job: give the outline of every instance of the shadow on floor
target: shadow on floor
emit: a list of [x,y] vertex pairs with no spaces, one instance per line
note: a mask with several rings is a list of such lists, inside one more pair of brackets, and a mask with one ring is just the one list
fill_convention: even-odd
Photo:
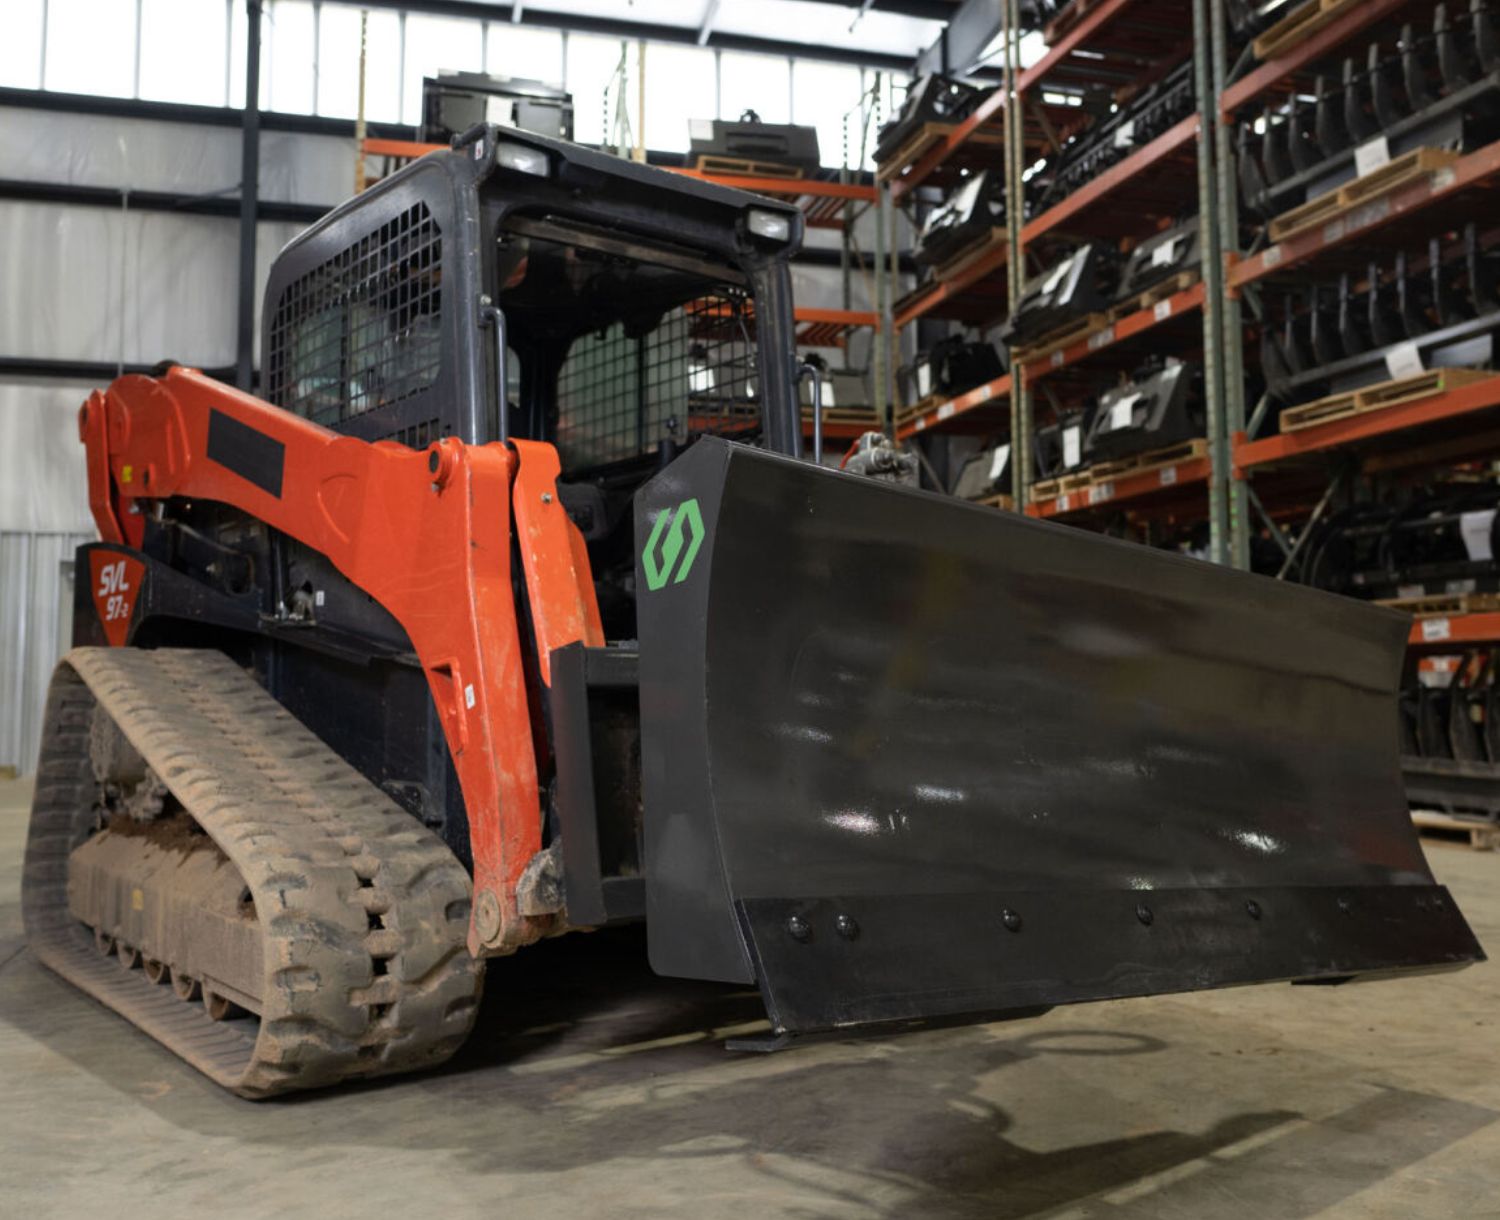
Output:
[[[1008,1220],[1088,1202],[1088,1212],[1154,1217],[1224,1212],[1223,1199],[1242,1193],[1248,1214],[1306,1217],[1495,1121],[1495,1112],[1444,1099],[1391,1089],[1315,1125],[1289,1110],[1247,1110],[1201,1131],[1145,1130],[1107,1089],[1119,1113],[1092,1114],[1089,1130],[1115,1121],[1119,1135],[1050,1151],[1034,1152],[1011,1139],[1013,1116],[987,1099],[986,1079],[1037,1055],[1098,1056],[1101,1076],[1122,1056],[1161,1054],[1169,1045],[1149,1035],[1049,1026],[1047,1022],[938,1029],[887,1039],[818,1045],[771,1056],[731,1056],[714,1032],[763,1017],[758,996],[743,989],[660,979],[646,966],[643,937],[634,929],[559,939],[492,965],[478,1030],[457,1060],[442,1072],[258,1104],[232,1098],[21,955],[0,973],[0,1016],[137,1106],[188,1131],[297,1152],[349,1143],[442,1151],[450,1170],[475,1175],[563,1173],[622,1157],[659,1163],[663,1173],[714,1175],[711,1158],[743,1155],[756,1174],[848,1206],[899,1197],[887,1214],[972,1215]],[[1032,1097],[1025,1104],[1049,1109],[1047,1129],[1069,1130],[1058,1103]],[[1169,1179],[1138,1195],[1130,1187],[1159,1175]],[[1215,1154],[1248,1140],[1252,1146],[1226,1159]],[[1275,1198],[1265,1197],[1267,1176],[1282,1181]]]

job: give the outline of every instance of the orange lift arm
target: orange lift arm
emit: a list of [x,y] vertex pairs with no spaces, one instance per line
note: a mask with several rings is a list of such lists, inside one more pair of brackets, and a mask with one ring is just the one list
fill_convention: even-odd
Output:
[[343,436],[190,370],[172,367],[163,377],[125,376],[91,395],[80,411],[80,433],[86,446],[90,505],[104,541],[140,547],[147,501],[187,496],[229,504],[325,555],[341,573],[380,603],[404,628],[428,680],[463,792],[474,860],[474,896],[468,947],[477,955],[508,952],[549,932],[552,918],[520,915],[516,891],[528,863],[541,849],[541,814],[537,762],[511,572],[512,521],[517,522],[544,683],[550,680],[549,653],[571,642],[604,643],[583,542],[557,497],[557,457],[551,446],[522,442],[473,446],[448,438],[422,451]]

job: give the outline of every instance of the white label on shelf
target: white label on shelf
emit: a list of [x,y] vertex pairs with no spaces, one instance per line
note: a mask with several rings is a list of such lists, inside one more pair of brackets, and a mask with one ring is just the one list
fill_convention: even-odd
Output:
[[1387,138],[1382,134],[1356,147],[1355,154],[1357,176],[1362,177],[1384,167],[1390,160],[1390,153]]
[[1439,641],[1451,638],[1451,623],[1447,617],[1441,617],[1421,620],[1421,633],[1423,641]]
[[1389,197],[1383,197],[1350,214],[1347,220],[1347,229],[1351,231],[1374,224],[1384,219],[1389,215],[1391,206]]
[[1398,585],[1397,593],[1399,598],[1412,598],[1424,596],[1426,591],[1424,585],[1420,584],[1408,584],[1406,585]]
[[1060,349],[1051,353],[1050,360],[1051,367],[1060,367],[1064,361],[1064,351]]
[[1432,173],[1430,180],[1430,189],[1434,192],[1446,190],[1456,182],[1456,173],[1452,166],[1445,166]]
[[1004,444],[998,446],[993,450],[989,473],[989,477],[992,482],[999,479],[1004,472],[1010,453],[1010,444]]
[[927,421],[925,415],[917,419],[914,425],[914,431],[923,431],[927,426]]
[[1063,439],[1064,467],[1071,468],[1079,464],[1081,457],[1081,426],[1074,425],[1064,429]]
[[833,381],[831,379],[823,381],[821,393],[822,399],[822,406],[825,410],[836,407],[836,402]]
[[1152,252],[1151,259],[1151,267],[1170,265],[1175,261],[1176,247],[1179,238],[1174,236],[1158,245]]
[[1171,298],[1166,298],[1156,303],[1153,310],[1153,314],[1155,322],[1160,322],[1169,318],[1172,314],[1172,303]]
[[1282,260],[1282,246],[1278,244],[1268,248],[1262,256],[1262,264],[1265,269],[1269,270],[1279,265]]
[[1111,406],[1110,413],[1110,430],[1113,431],[1130,427],[1133,421],[1133,409],[1141,397],[1141,393],[1133,393],[1123,397]]
[[936,417],[938,421],[946,420],[955,414],[956,410],[955,406],[951,401],[940,405],[936,413]]
[[1135,121],[1132,119],[1121,124],[1115,131],[1113,142],[1115,148],[1124,148],[1133,146],[1135,142]]
[[1110,325],[1090,335],[1087,344],[1089,351],[1095,351],[1113,342],[1115,337],[1115,328]]
[[1112,482],[1107,481],[1092,485],[1089,489],[1088,500],[1089,505],[1100,504],[1113,498],[1114,490]]
[[931,388],[931,365],[925,362],[917,365],[916,371],[917,375],[918,394],[919,398],[925,398],[929,395]]
[[1345,234],[1346,228],[1345,221],[1341,218],[1325,225],[1322,232],[1322,239],[1324,243],[1332,243],[1341,239]]
[[1070,497],[1067,493],[1056,496],[1056,512],[1065,512],[1069,511],[1071,504]]
[[1491,540],[1492,527],[1496,513],[1495,509],[1462,512],[1460,519],[1461,534],[1470,561],[1489,561],[1493,559]]
[[1419,349],[1415,342],[1406,342],[1393,347],[1386,352],[1385,359],[1387,371],[1391,379],[1400,379],[1419,375],[1425,371]]
[[993,388],[990,383],[986,383],[978,388],[974,393],[975,403],[982,403],[988,401],[993,393]]
[[1170,465],[1160,469],[1159,480],[1160,486],[1167,486],[1174,485],[1177,481],[1177,469],[1176,465]]

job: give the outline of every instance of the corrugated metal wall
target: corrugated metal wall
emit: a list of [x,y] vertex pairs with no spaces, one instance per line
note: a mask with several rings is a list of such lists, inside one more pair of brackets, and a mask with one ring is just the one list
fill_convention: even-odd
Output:
[[47,687],[54,664],[70,644],[71,631],[74,548],[93,539],[87,534],[2,531],[0,535],[0,766],[12,766],[24,775],[34,770]]

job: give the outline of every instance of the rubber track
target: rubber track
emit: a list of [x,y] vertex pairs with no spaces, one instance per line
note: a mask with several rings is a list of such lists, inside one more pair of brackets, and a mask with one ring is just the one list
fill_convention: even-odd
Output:
[[[483,967],[466,952],[471,880],[447,847],[296,720],[228,657],[212,651],[85,648],[72,651],[56,670],[51,686],[23,876],[23,916],[33,948],[43,962],[233,1092],[254,1098],[431,1066],[448,1058],[464,1042],[477,1012]],[[95,785],[89,757],[89,724],[97,701],[113,717],[139,752],[240,871],[251,892],[265,941],[261,1020],[213,1022],[204,1010],[97,952],[91,931],[69,915],[66,892],[68,855],[95,827]]]

